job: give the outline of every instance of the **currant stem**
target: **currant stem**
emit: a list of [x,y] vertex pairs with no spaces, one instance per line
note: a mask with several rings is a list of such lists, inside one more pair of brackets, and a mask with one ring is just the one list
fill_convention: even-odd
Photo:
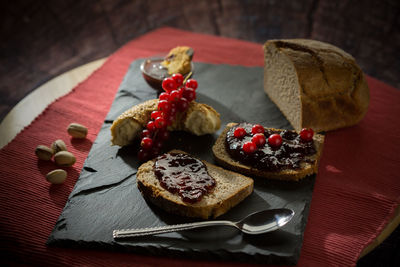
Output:
[[187,81],[192,75],[192,73],[193,75],[192,70],[185,78],[183,82],[183,86]]

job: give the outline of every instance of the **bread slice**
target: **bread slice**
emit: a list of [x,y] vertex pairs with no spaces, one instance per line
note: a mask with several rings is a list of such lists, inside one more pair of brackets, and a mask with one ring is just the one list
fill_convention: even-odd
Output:
[[[143,196],[146,199],[162,209],[170,213],[188,217],[194,217],[206,219],[217,217],[225,213],[243,200],[253,192],[253,179],[224,169],[204,161],[201,161],[206,165],[209,175],[216,180],[216,184],[212,191],[205,195],[199,202],[192,204],[182,201],[180,197],[176,194],[171,193],[162,187],[153,170],[154,160],[150,160],[139,167],[137,174],[137,185]],[[185,153],[184,151],[174,150],[170,153]]]
[[265,66],[264,71],[264,90],[269,97],[279,108],[298,133],[303,127],[311,127],[316,132],[332,130],[357,124],[363,118],[367,111],[369,103],[369,89],[362,71],[352,56],[339,48],[332,45],[314,40],[302,39],[288,39],[284,40],[269,40],[264,45]]
[[[315,146],[317,153],[307,158],[313,161],[312,163],[306,162],[301,163],[300,169],[284,169],[276,172],[270,171],[266,171],[253,168],[238,161],[230,157],[226,149],[226,135],[229,130],[238,123],[229,123],[218,138],[212,149],[216,160],[220,165],[228,169],[247,175],[260,177],[272,179],[284,180],[297,181],[309,175],[316,174],[318,170],[319,161],[323,146],[324,136],[319,134],[315,134],[313,138]],[[283,131],[279,129],[267,128],[273,131]]]
[[[142,130],[150,120],[151,112],[157,110],[158,99],[152,99],[136,105],[122,113],[113,123],[111,127],[111,141],[113,145],[124,146],[133,142],[140,134]],[[220,116],[218,112],[214,110],[211,106],[193,101],[191,101],[186,112],[179,112],[175,120],[172,125],[167,128],[171,131],[180,130],[186,131],[199,136],[201,135],[213,133],[220,128]]]

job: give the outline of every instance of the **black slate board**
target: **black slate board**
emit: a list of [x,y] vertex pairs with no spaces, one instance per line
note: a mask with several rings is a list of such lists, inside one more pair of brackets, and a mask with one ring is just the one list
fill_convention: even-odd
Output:
[[[214,259],[282,264],[296,264],[300,253],[315,177],[309,177],[298,183],[255,179],[255,188],[252,195],[219,219],[238,220],[248,214],[261,209],[286,207],[291,208],[296,212],[294,219],[280,230],[271,233],[255,236],[247,236],[226,228],[222,228],[172,233],[117,242],[112,239],[112,230],[117,229],[150,227],[188,222],[193,220],[171,215],[144,201],[136,186],[136,172],[139,165],[136,157],[137,145],[122,148],[110,146],[110,127],[112,122],[118,115],[131,106],[157,97],[157,93],[147,85],[141,75],[139,67],[142,60],[137,60],[132,63],[121,85],[111,108],[86,160],[80,176],[48,240],[48,245],[109,249],[149,254],[202,259]],[[278,109],[269,99],[263,91],[263,69],[259,67],[249,67],[195,63],[195,77],[198,81],[197,101],[211,105],[221,114],[222,127],[216,134],[198,137],[182,132],[174,133],[167,150],[174,148],[181,149],[210,162],[214,162],[211,147],[219,134],[227,123],[246,121],[272,127],[291,129],[290,125]]]

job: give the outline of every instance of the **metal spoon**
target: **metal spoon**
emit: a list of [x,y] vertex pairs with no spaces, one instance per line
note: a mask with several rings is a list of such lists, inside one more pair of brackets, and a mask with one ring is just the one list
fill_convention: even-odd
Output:
[[237,228],[244,233],[252,235],[270,232],[278,229],[288,223],[294,216],[295,212],[290,209],[282,208],[280,209],[274,209],[258,211],[247,216],[238,222],[234,222],[226,220],[219,220],[198,222],[174,225],[170,225],[151,228],[132,229],[114,230],[113,233],[113,238],[116,239],[127,238],[140,236],[151,235],[187,230],[192,229],[213,226],[229,226]]

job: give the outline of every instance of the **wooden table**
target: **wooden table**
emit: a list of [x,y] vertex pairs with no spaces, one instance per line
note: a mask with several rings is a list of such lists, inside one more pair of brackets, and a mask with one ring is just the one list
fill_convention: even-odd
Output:
[[[47,106],[57,99],[67,94],[78,84],[83,81],[101,66],[106,60],[106,58],[102,58],[76,68],[56,77],[39,87],[19,102],[6,116],[0,125],[0,149],[9,143],[22,130],[32,122],[41,112],[45,110]],[[395,214],[390,222],[386,226],[378,237],[367,247],[363,251],[360,257],[365,256],[380,244],[397,228],[400,223],[400,205],[396,210]]]

